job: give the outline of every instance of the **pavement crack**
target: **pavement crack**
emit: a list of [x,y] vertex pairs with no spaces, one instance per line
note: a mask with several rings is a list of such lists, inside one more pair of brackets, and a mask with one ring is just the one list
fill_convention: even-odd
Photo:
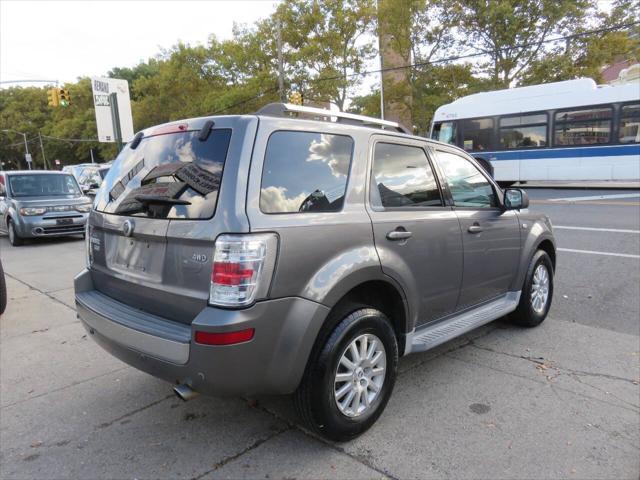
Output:
[[239,458],[249,452],[257,448],[268,441],[287,431],[291,430],[292,426],[288,425],[284,428],[282,428],[265,437],[258,439],[244,449],[237,453],[224,458],[218,462],[210,469],[192,478],[192,480],[198,480],[215,471],[221,468],[227,464]]
[[570,389],[553,384],[548,381],[545,381],[516,373],[489,365],[468,360],[453,356],[447,356],[452,359],[452,360],[482,368],[484,368],[507,375],[536,383],[542,385],[550,386],[562,391],[588,399],[614,407],[623,409],[637,414],[639,407],[635,406],[632,408],[615,403],[610,402],[598,397],[596,397],[583,393],[574,391]]
[[72,387],[94,380],[98,378],[112,374],[131,367],[125,366],[120,368],[103,373],[80,381],[74,382],[65,386],[35,395],[28,398],[17,401],[0,407],[0,410],[4,409],[20,404],[54,393],[59,392]]
[[389,473],[380,469],[365,459],[360,456],[351,454],[341,447],[319,435],[307,429],[303,426],[289,420],[276,412],[269,409],[259,404],[252,407],[272,416],[276,419],[288,425],[287,431],[288,430],[294,429],[301,433],[305,436],[320,442],[333,450],[346,456],[372,470],[392,480],[399,480]]
[[585,376],[605,378],[615,380],[631,383],[637,385],[638,380],[603,373],[582,371],[556,365],[549,366],[543,357],[539,357],[514,354],[493,349],[489,347],[479,345],[470,340],[468,344],[475,348],[493,353],[514,358],[526,360],[535,364],[547,366],[556,370],[577,376]]
[[174,398],[174,394],[170,394],[146,405],[138,408],[134,410],[112,420],[101,424],[97,426],[97,429],[103,429],[108,427],[126,418],[134,415],[150,408],[161,403],[170,398]]
[[636,409],[640,408],[638,405],[635,405],[623,399],[609,391],[598,387],[582,380],[579,375],[568,374],[573,378],[579,383],[588,387],[592,388],[612,397],[625,404]]
[[[20,279],[15,276],[10,274],[5,271],[5,276],[6,276],[20,283],[41,294],[44,295],[74,312],[75,312],[75,308],[70,307],[70,306],[53,296],[49,294],[49,292],[44,291]],[[58,291],[60,290],[55,290]]]

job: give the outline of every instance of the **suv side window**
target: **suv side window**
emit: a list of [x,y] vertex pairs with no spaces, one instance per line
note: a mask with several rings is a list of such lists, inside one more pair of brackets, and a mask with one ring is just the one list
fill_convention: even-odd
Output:
[[265,153],[260,196],[260,211],[268,214],[279,213],[334,212],[342,209],[351,162],[353,149],[353,139],[347,136],[321,133],[294,131],[277,131],[270,136]]
[[478,208],[494,208],[498,206],[498,202],[496,194],[493,187],[480,170],[467,159],[459,155],[448,152],[437,150],[436,153],[438,163],[447,179],[455,207]]
[[371,202],[373,206],[391,207],[425,207],[442,206],[443,203],[435,176],[425,152],[422,148],[411,146],[378,142],[375,146],[373,160],[373,179]]

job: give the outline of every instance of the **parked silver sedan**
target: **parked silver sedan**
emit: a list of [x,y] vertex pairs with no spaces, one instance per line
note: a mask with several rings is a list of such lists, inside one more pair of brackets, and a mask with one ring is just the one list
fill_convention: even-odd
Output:
[[77,235],[84,235],[86,219],[91,207],[91,200],[84,196],[74,176],[68,173],[53,171],[9,171],[0,173],[0,232],[4,231],[8,234],[10,243],[14,246],[20,246],[25,238]]

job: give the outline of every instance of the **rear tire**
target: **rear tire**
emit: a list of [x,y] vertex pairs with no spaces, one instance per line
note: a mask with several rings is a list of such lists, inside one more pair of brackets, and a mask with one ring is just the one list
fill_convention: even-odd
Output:
[[9,241],[12,246],[20,246],[23,244],[23,240],[20,237],[15,230],[14,224],[12,219],[8,219],[8,233]]
[[515,324],[526,327],[534,327],[542,323],[545,319],[549,311],[553,295],[554,276],[553,264],[548,254],[542,250],[538,250],[533,256],[530,262],[525,279],[524,285],[522,290],[519,304],[516,310],[509,315],[508,319]]
[[[398,347],[394,331],[387,316],[378,310],[359,304],[351,304],[347,313],[329,320],[338,322],[323,343],[314,348],[301,382],[294,396],[296,410],[308,428],[334,441],[346,441],[359,436],[372,426],[382,413],[392,392],[396,378],[398,358]],[[355,357],[352,348],[356,349],[359,356]],[[346,367],[350,362],[353,368]],[[363,356],[361,348],[366,352]]]

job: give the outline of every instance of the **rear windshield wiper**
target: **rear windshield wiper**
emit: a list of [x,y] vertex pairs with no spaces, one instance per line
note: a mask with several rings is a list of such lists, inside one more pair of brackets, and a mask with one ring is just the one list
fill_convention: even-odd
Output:
[[191,205],[190,201],[171,198],[163,196],[149,195],[145,195],[141,194],[139,195],[135,195],[134,198],[137,202],[144,204],[153,204],[176,205]]

